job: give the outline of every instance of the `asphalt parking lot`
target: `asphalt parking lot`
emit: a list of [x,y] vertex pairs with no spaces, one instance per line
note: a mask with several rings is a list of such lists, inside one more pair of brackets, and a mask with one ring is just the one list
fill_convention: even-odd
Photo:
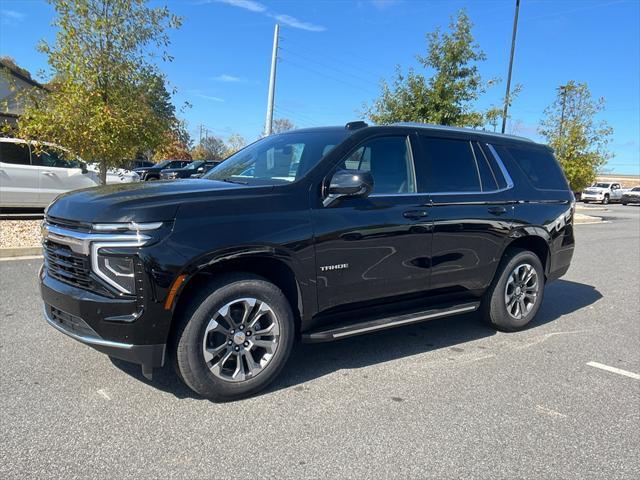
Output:
[[[471,316],[445,319],[327,344],[299,345],[279,380],[264,394],[235,403],[215,404],[193,396],[168,369],[159,373],[153,383],[143,379],[139,368],[109,358],[58,333],[43,321],[36,277],[41,259],[0,261],[0,359],[3,367],[0,379],[0,478],[581,478],[640,478],[640,379],[632,374],[640,374],[640,206],[610,205],[607,211],[595,210],[591,214],[604,216],[608,223],[576,226],[577,247],[573,265],[566,277],[549,286],[538,318],[528,330],[513,334],[496,333]],[[631,376],[591,366],[590,361],[630,372]]]

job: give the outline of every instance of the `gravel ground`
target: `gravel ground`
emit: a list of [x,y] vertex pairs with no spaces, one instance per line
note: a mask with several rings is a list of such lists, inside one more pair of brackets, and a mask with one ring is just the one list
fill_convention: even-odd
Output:
[[41,246],[41,235],[40,228],[43,220],[0,220],[0,248],[36,247]]
[[571,269],[564,278],[549,285],[539,315],[527,330],[512,334],[496,333],[473,315],[434,321],[326,344],[298,345],[281,376],[266,392],[246,400],[222,404],[204,401],[185,388],[168,367],[148,383],[138,367],[110,359],[54,330],[44,322],[36,277],[41,260],[0,261],[0,363],[0,478],[136,478],[295,478],[574,479],[639,479],[640,473],[640,380],[587,365],[592,361],[640,374],[640,207],[613,206],[607,214],[609,222],[576,227],[577,249]]

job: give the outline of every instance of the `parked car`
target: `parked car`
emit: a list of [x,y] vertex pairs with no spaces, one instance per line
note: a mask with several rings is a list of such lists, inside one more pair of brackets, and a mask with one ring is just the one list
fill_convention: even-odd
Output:
[[201,176],[221,162],[207,161],[194,161],[181,168],[168,168],[161,171],[160,178],[162,180],[168,180],[193,177],[195,175]]
[[582,192],[581,199],[582,202],[587,203],[591,201],[600,202],[603,204],[608,204],[614,201],[620,201],[622,197],[623,191],[619,183],[605,182],[598,182],[589,187]]
[[111,356],[141,364],[143,374],[150,378],[154,369],[171,360],[185,383],[200,395],[215,400],[237,399],[264,389],[282,370],[295,341],[325,342],[414,323],[478,311],[496,330],[513,331],[523,329],[537,316],[547,284],[567,273],[574,250],[574,197],[551,148],[521,138],[473,130],[411,124],[370,127],[360,121],[341,126],[292,131],[263,138],[225,160],[202,179],[102,187],[62,195],[49,208],[44,226],[45,262],[39,276],[46,320],[56,329]]
[[640,203],[640,185],[633,188],[624,192],[620,200],[623,205],[626,205],[632,203]]
[[[138,182],[140,181],[140,177],[137,173],[130,170],[125,169],[121,168],[111,168],[107,170],[106,184],[118,184],[123,183]],[[99,179],[100,171],[100,167],[98,163],[90,163],[86,165],[88,169],[96,173]]]
[[141,178],[141,180],[146,181],[152,181],[160,179],[160,172],[165,169],[172,169],[185,167],[187,165],[192,162],[189,160],[165,160],[151,167],[146,167],[138,168],[134,170]]
[[129,170],[135,170],[135,169],[151,167],[155,166],[156,164],[150,161],[142,160],[134,160],[129,162],[128,163],[127,165]]
[[7,208],[43,208],[50,204],[59,194],[72,190],[95,186],[99,184],[99,178],[95,172],[88,170],[86,164],[80,160],[66,157],[64,150],[54,144],[46,143],[37,144],[14,138],[0,138],[0,207]]

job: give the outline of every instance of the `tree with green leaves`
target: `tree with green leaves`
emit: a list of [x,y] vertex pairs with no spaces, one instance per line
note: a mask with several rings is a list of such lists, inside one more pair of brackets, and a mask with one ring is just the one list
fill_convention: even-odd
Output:
[[167,29],[179,27],[181,21],[165,7],[155,8],[149,7],[146,0],[47,0],[54,5],[57,15],[54,23],[58,28],[55,44],[41,43],[39,50],[46,54],[53,74],[50,93],[42,102],[31,102],[19,122],[19,135],[27,139],[44,140],[60,144],[85,159],[100,162],[101,181],[105,182],[107,169],[115,166],[143,151],[154,151],[165,145],[169,137],[167,133],[175,126],[176,118],[170,95],[165,86],[165,79],[156,66],[156,51],[165,60],[172,60],[165,50],[169,44]]
[[168,159],[177,160],[192,160],[191,149],[192,145],[192,141],[187,129],[184,121],[176,121],[171,130],[166,132],[167,140],[158,150],[154,152],[153,160],[157,162]]
[[191,153],[193,160],[212,160],[217,161],[225,159],[227,156],[227,147],[222,139],[214,136],[207,136],[201,139],[200,144],[195,147]]
[[482,112],[475,110],[473,104],[485,89],[477,64],[485,59],[485,55],[475,41],[472,34],[472,23],[463,9],[449,23],[449,32],[441,32],[439,28],[427,35],[427,52],[425,56],[417,55],[416,58],[423,68],[433,73],[429,78],[411,68],[405,75],[400,66],[396,66],[396,74],[390,85],[385,79],[381,83],[382,95],[370,106],[365,106],[365,114],[376,123],[383,124],[404,121],[413,121],[445,125],[478,127],[484,124],[484,116]]
[[612,128],[604,121],[597,119],[598,114],[604,110],[605,104],[604,97],[594,100],[586,83],[578,83],[572,80],[565,85],[558,87],[556,99],[544,112],[545,116],[539,126],[539,132],[554,150],[557,158],[562,166],[573,191],[580,191],[589,185],[595,180],[597,172],[612,156],[607,147],[613,132]]

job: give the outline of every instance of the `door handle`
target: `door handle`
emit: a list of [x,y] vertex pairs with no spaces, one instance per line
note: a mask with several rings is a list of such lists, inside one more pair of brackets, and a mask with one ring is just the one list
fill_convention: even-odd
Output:
[[409,210],[411,211],[406,211],[403,213],[403,217],[410,219],[415,220],[427,217],[428,216],[428,212],[424,210]]
[[488,212],[494,215],[502,215],[506,213],[506,209],[503,207],[490,207],[488,210]]
[[50,171],[43,171],[42,173],[43,175],[52,176],[54,175],[54,173]]

